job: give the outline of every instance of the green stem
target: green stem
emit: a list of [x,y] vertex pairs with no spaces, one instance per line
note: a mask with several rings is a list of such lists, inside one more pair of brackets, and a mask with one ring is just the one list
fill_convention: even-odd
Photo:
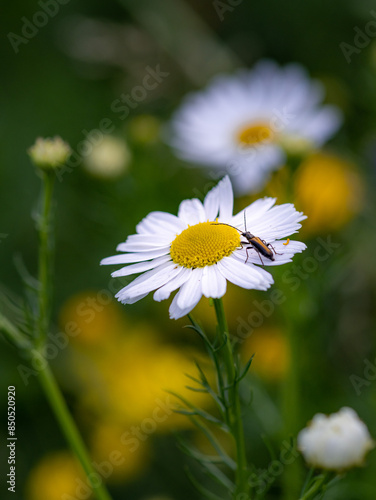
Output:
[[304,495],[299,498],[299,500],[309,500],[315,496],[316,494],[321,488],[324,483],[328,477],[329,473],[325,473],[320,476],[318,476],[316,481],[311,487]]
[[70,446],[82,465],[89,483],[92,488],[97,500],[112,500],[102,481],[98,481],[99,476],[91,464],[88,452],[65,402],[60,390],[47,362],[43,356],[43,350],[49,330],[51,286],[51,272],[53,249],[51,238],[52,220],[51,211],[54,173],[45,171],[42,175],[43,184],[42,193],[42,203],[41,212],[37,221],[37,228],[39,235],[39,249],[38,276],[39,280],[37,333],[35,343],[37,348],[30,350],[32,359],[37,365],[41,365],[38,375],[41,385],[59,424]]
[[[94,494],[98,500],[112,500],[102,481],[98,484],[98,479],[99,475],[94,469],[82,438],[68,409],[60,390],[47,362],[42,363],[42,367],[38,372],[39,380],[51,407],[69,444],[82,465]],[[39,363],[42,355],[39,351],[33,349],[32,354],[36,362]]]
[[[293,321],[286,320],[287,327],[286,332],[289,351],[289,364],[288,369],[282,390],[282,396],[283,398],[282,407],[284,422],[284,435],[295,438],[301,427],[300,398],[301,384],[300,373],[301,348],[300,343],[301,331]],[[283,500],[295,500],[299,497],[300,483],[300,479],[302,475],[302,467],[300,461],[296,461],[287,467],[283,476]]]
[[223,350],[223,358],[225,366],[226,376],[226,390],[228,391],[227,418],[227,423],[230,429],[234,439],[236,447],[236,460],[237,464],[236,475],[236,486],[234,494],[234,499],[242,494],[249,498],[248,472],[245,446],[244,431],[241,412],[241,406],[239,392],[239,385],[236,380],[237,374],[237,369],[234,360],[232,345],[229,336],[229,332],[222,301],[222,299],[213,299],[221,338],[221,343],[225,342]]
[[38,303],[39,311],[38,334],[38,346],[43,345],[47,336],[50,310],[50,279],[52,260],[51,236],[52,218],[52,213],[51,211],[54,176],[53,172],[42,172],[43,177],[42,198],[42,203],[41,212],[37,221],[37,228],[39,236],[39,251],[38,274],[39,286]]

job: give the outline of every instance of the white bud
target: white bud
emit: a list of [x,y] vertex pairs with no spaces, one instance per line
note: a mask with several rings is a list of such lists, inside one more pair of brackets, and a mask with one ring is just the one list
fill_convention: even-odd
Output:
[[38,138],[33,146],[29,148],[28,152],[34,164],[42,170],[50,170],[62,165],[67,161],[71,153],[70,145],[57,136],[53,138]]
[[350,408],[344,407],[339,412],[327,416],[323,414],[316,414],[307,427],[300,432],[298,436],[298,447],[308,464],[313,467],[339,471],[357,466],[361,466],[368,451],[374,447],[374,443],[365,424],[359,418],[356,412]]
[[101,141],[94,145],[92,151],[85,159],[85,167],[92,175],[103,178],[116,178],[123,174],[126,170],[130,161],[130,152],[124,140],[110,135],[105,135]]

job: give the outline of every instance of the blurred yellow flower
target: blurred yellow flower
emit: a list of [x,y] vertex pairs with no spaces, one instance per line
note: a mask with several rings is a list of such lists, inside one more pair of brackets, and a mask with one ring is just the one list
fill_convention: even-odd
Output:
[[339,230],[361,210],[363,186],[361,179],[353,165],[346,161],[332,154],[320,152],[311,155],[301,164],[295,175],[294,189],[295,195],[294,202],[299,210],[303,211],[308,217],[303,226],[302,231],[306,234],[312,235]]
[[177,402],[174,397],[168,394],[168,389],[186,397],[200,407],[207,405],[209,399],[206,394],[190,391],[184,386],[195,384],[186,377],[186,372],[197,377],[197,369],[192,359],[206,360],[202,354],[181,349],[172,345],[162,344],[148,324],[136,326],[124,336],[108,343],[107,348],[92,352],[89,359],[85,355],[85,363],[81,363],[81,356],[75,360],[76,371],[84,385],[84,389],[81,395],[81,403],[85,409],[89,408],[102,417],[124,425],[144,425],[146,434],[164,431],[172,427],[189,427],[189,419],[173,412]]
[[130,162],[131,155],[127,145],[124,140],[114,136],[108,135],[104,135],[100,141],[92,146],[91,152],[85,157],[84,164],[85,167],[88,172],[95,176],[106,179],[110,179],[117,178],[126,172]]
[[78,461],[67,451],[60,451],[58,452],[50,453],[40,460],[37,464],[31,471],[26,483],[26,500],[61,500],[64,494],[67,497],[91,499],[91,491],[84,473]]
[[91,434],[90,440],[91,444],[91,453],[94,461],[94,465],[97,470],[108,483],[118,483],[123,482],[129,479],[132,480],[142,472],[149,461],[149,443],[146,441],[140,441],[139,446],[135,449],[127,446],[127,429],[120,425],[109,422],[99,422],[95,427]]
[[287,370],[289,362],[289,351],[288,344],[284,335],[278,329],[270,328],[259,328],[253,332],[251,336],[242,344],[241,351],[242,358],[245,363],[254,353],[255,355],[250,369],[251,373],[255,373],[266,380],[271,381],[275,381],[283,378]]
[[[110,294],[99,291],[88,290],[75,295],[66,301],[60,312],[60,326],[63,331],[67,331],[69,338],[73,341],[75,345],[81,345],[86,348],[87,347],[99,346],[101,348],[106,345],[115,337],[125,331],[126,327],[126,323],[124,316],[115,300]],[[71,331],[75,333],[70,335]]]

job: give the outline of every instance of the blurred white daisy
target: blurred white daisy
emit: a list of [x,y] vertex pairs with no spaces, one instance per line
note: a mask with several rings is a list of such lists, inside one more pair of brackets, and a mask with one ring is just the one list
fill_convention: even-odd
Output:
[[202,204],[198,199],[186,200],[180,204],[178,216],[163,212],[152,212],[136,226],[137,234],[129,236],[125,242],[118,245],[117,250],[125,253],[103,259],[100,264],[127,264],[127,266],[111,274],[114,277],[143,273],[117,293],[118,300],[125,304],[131,304],[143,298],[151,292],[155,291],[153,298],[157,301],[167,299],[173,291],[179,289],[170,306],[170,318],[177,319],[189,313],[196,305],[202,296],[216,298],[220,298],[226,293],[227,280],[246,289],[266,290],[273,282],[272,276],[266,271],[254,264],[278,265],[290,262],[294,254],[302,252],[306,247],[304,243],[296,241],[284,241],[280,240],[298,231],[301,226],[299,222],[307,217],[296,211],[292,204],[273,206],[276,200],[271,198],[260,199],[248,206],[245,210],[247,229],[273,247],[271,258],[261,257],[249,244],[241,246],[241,242],[247,242],[241,234],[244,230],[244,210],[233,217],[233,193],[231,183],[227,175],[218,185],[209,192]]
[[217,169],[222,175],[225,171],[230,175],[236,192],[240,194],[255,192],[263,186],[270,172],[282,166],[286,158],[286,152],[301,152],[320,146],[337,131],[342,121],[341,113],[336,107],[321,104],[324,94],[322,85],[317,81],[310,79],[305,69],[295,63],[281,67],[270,61],[261,61],[250,71],[243,70],[233,76],[217,76],[205,90],[189,94],[172,118],[170,142],[179,157],[199,164],[214,167],[213,178]]

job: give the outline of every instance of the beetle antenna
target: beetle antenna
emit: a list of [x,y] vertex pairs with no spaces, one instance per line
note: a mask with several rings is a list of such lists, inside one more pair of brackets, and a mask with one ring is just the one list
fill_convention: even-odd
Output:
[[217,222],[213,222],[210,224],[215,225],[225,225],[233,228],[234,229],[235,229],[241,233],[242,234],[243,232],[239,229],[234,226],[233,226],[229,224]]

